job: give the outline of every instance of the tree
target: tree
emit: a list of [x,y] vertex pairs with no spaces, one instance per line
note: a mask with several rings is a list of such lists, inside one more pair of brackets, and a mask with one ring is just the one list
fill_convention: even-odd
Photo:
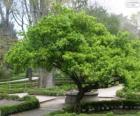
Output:
[[12,39],[16,39],[16,33],[15,32],[13,23],[10,21],[11,12],[13,3],[13,0],[1,0],[0,3],[0,14],[1,18],[0,23],[0,36],[5,37]]
[[97,18],[97,21],[105,25],[108,30],[109,31],[111,32],[109,33],[116,34],[119,32],[120,28],[120,21],[117,15],[111,14],[110,14],[103,8],[99,6],[98,7],[95,3],[95,6],[94,6],[87,8],[87,12],[88,14]]
[[64,3],[69,1],[67,0],[40,0],[12,0],[12,6],[13,6],[11,10],[11,14],[14,22],[20,27],[22,32],[26,32],[24,31],[28,28],[27,27],[35,24],[40,19],[44,16],[46,16],[51,12],[53,4],[57,3],[61,4],[65,4]]
[[33,67],[32,66],[33,53],[30,53],[27,48],[25,44],[27,43],[23,40],[18,42],[13,46],[12,47],[6,54],[5,59],[6,63],[9,63],[11,68],[16,72],[14,73],[17,73],[25,70],[29,67]]
[[78,92],[76,102],[76,111],[80,111],[79,107],[81,99],[82,99],[85,93],[90,91],[93,89],[97,89],[101,87],[107,87],[111,83],[115,81],[121,80],[125,80],[126,75],[124,74],[129,70],[125,67],[130,63],[124,63],[129,54],[133,51],[133,47],[131,47],[131,39],[127,38],[127,34],[119,34],[116,36],[110,34],[105,27],[105,26],[97,22],[95,18],[91,16],[89,16],[82,12],[78,13],[68,9],[62,8],[60,12],[56,14],[58,15],[52,14],[47,17],[43,18],[40,22],[33,26],[29,28],[27,33],[26,46],[30,46],[30,49],[26,49],[31,53],[34,53],[33,57],[34,57],[33,63],[46,69],[50,70],[55,67],[65,73],[68,77],[72,79],[77,86]]
[[88,5],[88,0],[70,0],[70,4],[72,4],[72,8],[78,11],[84,9],[86,9]]

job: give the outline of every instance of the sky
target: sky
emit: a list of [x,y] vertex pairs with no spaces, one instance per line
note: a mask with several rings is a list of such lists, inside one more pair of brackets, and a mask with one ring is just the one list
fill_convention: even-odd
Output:
[[124,14],[122,15],[130,17],[132,14],[137,14],[135,13],[140,12],[140,0],[90,0],[90,4],[92,4],[96,1],[98,3],[106,9],[107,9],[107,11],[112,13],[119,14]]
[[[137,14],[135,13],[140,12],[140,0],[89,0],[89,4],[91,5],[95,4],[95,2],[102,6],[104,7],[102,8],[105,8],[108,12],[118,14],[123,14],[123,15],[128,17],[129,18],[130,18],[132,14]],[[21,30],[17,27],[19,26],[16,26],[16,30]]]

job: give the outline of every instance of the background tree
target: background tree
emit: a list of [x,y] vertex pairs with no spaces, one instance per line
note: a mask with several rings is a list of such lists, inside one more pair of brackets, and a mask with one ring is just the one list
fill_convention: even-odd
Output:
[[92,16],[96,17],[98,22],[99,22],[105,25],[109,32],[110,30],[110,33],[115,34],[117,34],[119,32],[120,28],[120,21],[117,15],[110,14],[102,7],[95,4],[95,6],[92,6],[87,9],[87,13]]
[[0,16],[1,14],[0,27],[1,27],[0,30],[0,35],[5,37],[9,37],[11,40],[12,38],[15,39],[16,38],[16,34],[14,28],[13,22],[10,21],[11,12],[12,8],[13,0],[1,0],[0,3]]

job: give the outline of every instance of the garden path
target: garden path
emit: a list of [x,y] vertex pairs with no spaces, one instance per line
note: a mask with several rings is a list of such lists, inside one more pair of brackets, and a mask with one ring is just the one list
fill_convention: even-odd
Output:
[[[64,96],[62,97],[56,97],[55,99],[45,102],[41,103],[40,108],[38,109],[33,110],[24,112],[22,113],[14,114],[10,116],[44,116],[44,115],[49,113],[52,112],[59,110],[61,110],[64,106],[65,101],[65,97]],[[117,97],[116,96],[116,91],[123,88],[123,85],[119,85],[117,86],[116,86],[108,88],[100,89],[98,90],[99,94],[98,97],[103,98],[103,100],[107,98]]]
[[111,98],[116,97],[116,92],[124,87],[123,86],[121,83],[120,85],[111,87],[110,88],[106,88],[98,89],[98,94],[99,92],[98,97],[103,98]]
[[41,104],[39,109],[32,110],[21,113],[19,113],[11,115],[12,116],[42,116],[46,115],[47,116],[46,114],[50,113],[51,112],[58,111],[56,110],[61,110],[63,108],[65,100],[65,97],[58,97],[55,99],[47,102],[41,103]]

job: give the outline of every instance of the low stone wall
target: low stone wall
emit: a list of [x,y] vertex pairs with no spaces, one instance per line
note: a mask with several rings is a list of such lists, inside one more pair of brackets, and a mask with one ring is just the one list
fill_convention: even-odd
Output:
[[[89,102],[96,101],[98,98],[98,93],[96,92],[89,92],[87,93],[86,93],[81,101],[82,102]],[[66,95],[65,103],[68,104],[75,104],[76,100],[76,97],[78,93],[77,91],[71,91],[73,92],[68,92]]]

